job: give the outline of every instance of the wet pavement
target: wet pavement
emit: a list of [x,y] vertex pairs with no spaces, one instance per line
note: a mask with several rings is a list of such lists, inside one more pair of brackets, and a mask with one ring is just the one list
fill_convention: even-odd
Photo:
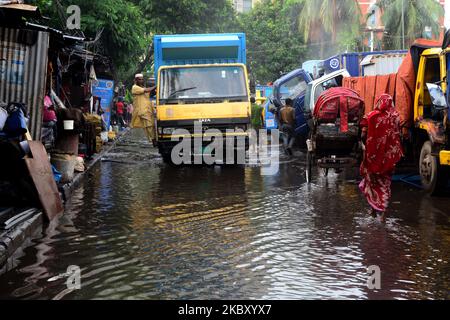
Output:
[[[300,156],[290,160],[283,158],[279,173],[274,176],[263,176],[259,166],[211,167],[189,167],[173,168],[164,164],[154,148],[150,148],[141,132],[136,131],[126,137],[107,158],[90,172],[73,197],[65,215],[18,258],[16,269],[0,277],[0,299],[398,299],[450,299],[450,197],[432,198],[406,184],[395,182],[390,216],[386,226],[369,216],[367,204],[358,191],[356,171],[338,175],[331,173],[327,179],[316,174],[312,185],[306,185],[304,177],[304,163]],[[71,264],[81,267],[81,290],[67,290],[66,280],[62,275]],[[370,290],[367,286],[367,267],[377,265],[381,270],[381,290]]]

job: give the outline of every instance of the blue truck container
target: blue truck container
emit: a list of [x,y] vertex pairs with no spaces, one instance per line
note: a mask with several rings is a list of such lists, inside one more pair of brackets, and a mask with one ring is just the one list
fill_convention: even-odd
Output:
[[246,64],[246,38],[244,33],[230,33],[228,34],[196,34],[174,35],[158,35],[154,36],[154,68],[156,82],[158,75],[158,71],[160,67],[170,65],[195,65],[202,64],[239,63]]
[[371,56],[392,56],[405,55],[409,52],[405,50],[395,50],[393,51],[385,51],[367,52],[345,53],[339,54],[324,60],[323,65],[326,73],[330,73],[342,69],[347,69],[349,73],[352,77],[364,76],[364,70],[361,65],[361,63],[366,57]]

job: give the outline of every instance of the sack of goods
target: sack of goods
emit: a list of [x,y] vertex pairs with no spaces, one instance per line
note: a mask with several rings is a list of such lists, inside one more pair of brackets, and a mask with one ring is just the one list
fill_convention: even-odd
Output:
[[85,171],[84,160],[82,157],[76,157],[74,171],[75,169],[75,172],[81,173]]
[[[4,111],[0,111],[0,120],[1,130],[10,138],[16,138],[26,133],[27,131],[27,123],[28,119],[26,118],[27,110],[26,105],[19,103],[10,103],[6,108],[0,107]],[[6,114],[3,112],[6,111]]]

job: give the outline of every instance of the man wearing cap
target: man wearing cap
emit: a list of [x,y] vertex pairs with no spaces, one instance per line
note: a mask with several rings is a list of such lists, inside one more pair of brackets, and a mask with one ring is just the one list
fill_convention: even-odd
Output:
[[149,141],[153,143],[153,146],[156,146],[156,139],[155,120],[154,116],[155,112],[154,107],[150,99],[150,93],[156,89],[156,87],[146,88],[144,86],[144,78],[143,74],[136,74],[135,79],[135,84],[132,88],[133,104],[134,109],[131,124],[131,128],[143,128],[147,137]]

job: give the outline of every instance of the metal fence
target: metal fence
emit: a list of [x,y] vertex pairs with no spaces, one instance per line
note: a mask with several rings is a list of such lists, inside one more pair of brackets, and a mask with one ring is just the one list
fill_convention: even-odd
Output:
[[28,126],[33,139],[40,140],[41,134],[43,102],[44,102],[45,87],[47,76],[47,71],[49,40],[49,33],[40,31],[29,30],[0,27],[0,101],[25,103],[28,107],[30,119]]

